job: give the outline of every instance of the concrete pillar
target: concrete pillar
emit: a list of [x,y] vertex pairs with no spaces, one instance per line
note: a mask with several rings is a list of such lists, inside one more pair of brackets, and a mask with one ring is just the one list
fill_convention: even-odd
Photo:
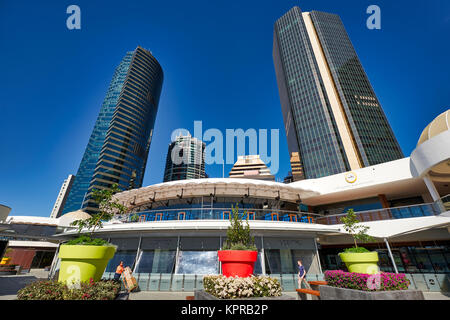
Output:
[[428,175],[425,175],[423,179],[428,189],[428,190],[434,201],[436,201],[440,199],[440,196],[434,184]]

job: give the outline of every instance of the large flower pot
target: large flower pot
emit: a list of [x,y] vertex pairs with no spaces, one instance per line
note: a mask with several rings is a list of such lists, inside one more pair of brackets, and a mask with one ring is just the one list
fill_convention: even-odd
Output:
[[257,259],[257,251],[235,250],[222,250],[218,251],[218,255],[219,259],[222,263],[222,274],[227,277],[233,276],[244,277],[248,277],[252,275],[254,268],[254,264]]
[[10,262],[12,258],[8,257],[4,257],[0,262],[0,265],[8,265]]
[[379,269],[377,264],[378,260],[378,252],[365,252],[363,253],[339,253],[340,258],[346,265],[349,272],[369,274],[375,274],[379,272]]
[[116,247],[112,246],[72,245],[61,245],[59,255],[61,262],[58,281],[65,282],[70,285],[70,284],[80,282],[88,282],[91,278],[95,281],[99,281],[101,278],[105,270],[109,260],[114,256]]

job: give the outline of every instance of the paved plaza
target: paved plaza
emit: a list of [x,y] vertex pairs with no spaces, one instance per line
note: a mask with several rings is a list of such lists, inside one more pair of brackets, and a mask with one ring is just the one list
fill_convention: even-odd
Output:
[[[34,281],[41,279],[47,279],[49,272],[42,269],[32,269],[29,273],[18,275],[0,276],[0,300],[15,300],[17,291]],[[194,295],[194,292],[174,292],[142,291],[137,292],[131,292],[129,299],[132,300],[186,300],[186,297]],[[439,292],[424,292],[425,300],[450,300],[450,294],[443,294]],[[283,292],[283,294],[289,295],[297,298],[296,292]]]

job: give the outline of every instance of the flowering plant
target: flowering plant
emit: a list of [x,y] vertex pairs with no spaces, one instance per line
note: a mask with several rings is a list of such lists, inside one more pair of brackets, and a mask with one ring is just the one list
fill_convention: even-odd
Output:
[[256,297],[266,297],[281,296],[281,283],[276,279],[265,276],[252,276],[244,278],[238,277],[226,277],[222,275],[212,275],[203,277],[203,284],[206,292],[220,299],[234,299]]
[[380,291],[403,290],[407,290],[410,284],[409,278],[408,280],[405,274],[386,273],[382,272],[378,274],[367,274],[346,272],[341,270],[330,270],[324,272],[324,277],[329,286],[343,288],[360,290],[365,291]]
[[80,288],[75,288],[71,289],[64,283],[56,281],[37,281],[31,283],[22,289],[18,291],[17,296],[18,300],[114,300],[120,291],[121,284],[111,280],[104,280],[95,282],[91,279],[88,283],[80,282]]

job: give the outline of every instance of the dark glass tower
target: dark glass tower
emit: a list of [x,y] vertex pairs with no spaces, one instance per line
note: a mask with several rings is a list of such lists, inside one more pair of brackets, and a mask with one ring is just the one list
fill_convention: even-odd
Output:
[[169,146],[166,160],[166,164],[164,174],[164,182],[179,180],[192,179],[206,178],[204,154],[205,148],[205,143],[191,136],[179,136]]
[[135,50],[126,54],[115,73],[81,163],[64,212],[68,212],[82,208],[89,212],[97,212],[97,205],[90,198],[91,190],[109,188],[116,182],[121,190],[142,186],[143,179],[155,121],[163,79],[163,72],[161,66],[148,50],[138,47]]
[[339,16],[332,14],[314,11],[310,12],[301,12],[300,8],[294,7],[274,23],[274,35],[273,56],[290,155],[298,151],[304,178],[316,178],[373,165],[402,158],[403,154],[383,111]]

